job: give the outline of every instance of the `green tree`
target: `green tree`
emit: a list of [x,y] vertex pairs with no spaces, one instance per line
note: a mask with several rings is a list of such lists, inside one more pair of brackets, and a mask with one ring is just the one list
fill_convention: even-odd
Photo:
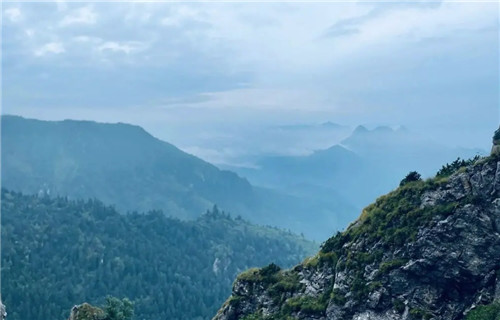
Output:
[[106,303],[104,307],[104,310],[106,314],[105,320],[128,320],[132,318],[134,314],[133,304],[127,297],[121,300],[115,297],[107,296],[106,299]]

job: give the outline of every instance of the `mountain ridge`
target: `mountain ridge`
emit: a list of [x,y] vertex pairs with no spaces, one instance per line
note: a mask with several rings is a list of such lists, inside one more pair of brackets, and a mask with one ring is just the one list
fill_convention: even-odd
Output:
[[425,180],[403,180],[399,188],[384,196],[363,210],[361,216],[344,231],[326,241],[317,255],[288,270],[282,270],[272,264],[264,268],[251,270],[239,275],[233,286],[233,293],[213,319],[218,320],[240,319],[245,320],[284,319],[359,320],[363,319],[382,320],[416,320],[424,319],[447,320],[462,320],[473,309],[483,310],[477,306],[490,304],[500,300],[500,165],[500,154],[494,153],[488,157],[479,159],[467,167],[455,166],[451,175],[445,170],[440,171],[436,177]]
[[[193,219],[215,204],[226,210],[258,224],[266,224],[291,229],[298,233],[304,233],[310,238],[321,240],[339,226],[337,222],[350,205],[339,201],[319,203],[311,199],[251,185],[247,179],[227,170],[221,170],[215,166],[183,151],[171,144],[155,138],[141,127],[122,123],[109,124],[80,120],[46,121],[9,116],[2,116],[2,184],[7,188],[29,194],[35,193],[66,196],[74,199],[87,198],[97,198],[109,205],[113,205],[122,213],[137,211],[162,210],[165,214],[184,219]],[[331,220],[329,224],[315,225],[311,217],[312,211],[318,219]],[[338,214],[327,211],[324,207],[334,208]]]

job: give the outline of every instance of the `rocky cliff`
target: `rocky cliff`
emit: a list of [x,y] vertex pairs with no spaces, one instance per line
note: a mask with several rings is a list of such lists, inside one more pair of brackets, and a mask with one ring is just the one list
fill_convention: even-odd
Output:
[[[457,320],[464,319],[490,319],[477,315],[483,305],[490,305],[500,298],[500,156],[495,152],[489,157],[480,159],[467,166],[444,170],[433,179],[410,181],[364,209],[360,217],[344,231],[326,241],[318,254],[290,270],[282,270],[274,265],[248,271],[240,275],[234,283],[232,294],[216,315],[213,320],[300,319],[376,320],[415,319]],[[497,307],[491,312],[496,312],[491,319],[497,319],[500,311]]]
[[0,320],[2,320],[6,319],[7,314],[5,305],[3,304],[1,300],[0,301]]

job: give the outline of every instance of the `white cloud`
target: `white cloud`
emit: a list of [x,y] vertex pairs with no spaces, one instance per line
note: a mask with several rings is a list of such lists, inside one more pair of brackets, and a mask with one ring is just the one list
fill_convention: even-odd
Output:
[[43,56],[47,54],[60,54],[65,52],[65,50],[64,45],[60,42],[51,42],[45,44],[39,48],[34,52],[35,56]]
[[129,54],[136,51],[140,51],[144,49],[145,47],[144,43],[132,41],[128,42],[117,42],[109,41],[102,44],[97,47],[97,50],[103,52],[105,51],[122,52],[126,54]]
[[30,38],[34,36],[35,33],[33,29],[26,29],[25,32],[26,36],[30,37]]
[[[314,111],[319,116],[325,114],[362,117],[405,119],[414,117],[410,111],[417,105],[439,106],[446,113],[457,103],[434,93],[440,90],[451,95],[456,91],[465,107],[469,98],[484,97],[482,104],[488,106],[487,75],[498,69],[489,57],[498,53],[498,31],[487,31],[498,28],[498,4],[445,2],[430,6],[386,2],[303,3],[122,3],[97,5],[60,2],[59,12],[53,3],[45,5],[21,4],[9,9],[4,5],[4,18],[7,23],[13,18],[24,22],[10,25],[12,32],[5,34],[8,61],[24,66],[29,77],[31,64],[24,62],[26,50],[39,56],[66,53],[56,59],[37,59],[41,63],[66,63],[71,66],[88,65],[105,73],[112,69],[100,68],[111,62],[129,68],[118,76],[115,82],[88,81],[89,91],[96,87],[109,87],[112,93],[116,82],[128,81],[127,75],[133,74],[138,86],[133,98],[124,95],[122,104],[166,106],[169,115],[180,112],[180,122],[202,111],[201,122],[215,122],[229,113],[246,121],[250,117],[266,117],[274,111],[281,114],[272,119],[307,115]],[[150,78],[158,83],[168,83],[160,90],[155,86],[142,87],[139,79]],[[98,105],[103,102],[90,94],[83,99],[71,99],[90,105]],[[199,96],[197,103],[184,101],[187,95]],[[466,79],[478,80],[477,88],[469,86]],[[343,35],[329,38],[325,33],[329,30]],[[79,68],[67,68],[63,72],[76,73]],[[173,97],[177,98],[177,102],[163,103]],[[19,80],[20,86],[26,86],[24,81]]]
[[72,38],[73,41],[81,43],[100,43],[103,41],[102,39],[98,37],[94,37],[85,35],[80,35],[82,36],[77,36]]
[[9,8],[5,10],[4,9],[4,13],[7,18],[12,22],[17,22],[21,20],[22,16],[21,10],[18,8]]
[[82,7],[73,11],[73,12],[67,15],[61,20],[60,25],[62,26],[66,26],[76,24],[95,24],[97,19],[97,15],[92,8],[87,6],[88,7]]
[[179,26],[188,21],[198,20],[202,20],[199,11],[192,7],[186,6],[176,6],[171,9],[169,15],[165,17],[160,21],[162,25],[167,26]]
[[68,6],[65,0],[56,0],[57,10],[60,12],[67,10]]

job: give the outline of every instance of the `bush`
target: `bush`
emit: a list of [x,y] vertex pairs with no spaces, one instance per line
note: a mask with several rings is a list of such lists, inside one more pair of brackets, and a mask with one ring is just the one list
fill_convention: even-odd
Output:
[[384,262],[380,264],[379,270],[379,274],[386,274],[393,270],[398,268],[406,264],[408,260],[404,259],[395,259],[393,260]]
[[498,128],[495,132],[493,138],[494,143],[495,141],[499,141],[500,139],[500,128]]
[[325,312],[327,305],[326,300],[321,297],[316,298],[308,296],[303,296],[299,297],[294,297],[287,300],[286,304],[292,311],[296,312],[300,311],[307,314],[314,315],[321,314]]
[[265,277],[269,277],[275,274],[281,270],[281,268],[277,265],[273,263],[272,263],[267,266],[262,268],[259,273],[260,273],[261,276]]
[[347,299],[346,300],[345,295],[343,295],[339,289],[333,289],[332,293],[331,291],[330,299],[337,305],[342,306],[346,303]]
[[470,165],[477,161],[480,157],[481,156],[477,155],[476,156],[467,160],[465,160],[458,158],[450,164],[446,163],[448,164],[443,165],[441,169],[437,172],[436,177],[446,177],[458,171],[460,168],[469,166]]
[[393,307],[395,311],[402,315],[405,310],[405,303],[400,300],[396,299],[393,303]]
[[480,306],[469,312],[466,317],[466,320],[500,320],[500,303],[492,303],[492,304]]
[[422,181],[421,176],[418,172],[414,171],[412,171],[400,182],[400,186],[403,186],[407,184],[408,183],[418,181]]

